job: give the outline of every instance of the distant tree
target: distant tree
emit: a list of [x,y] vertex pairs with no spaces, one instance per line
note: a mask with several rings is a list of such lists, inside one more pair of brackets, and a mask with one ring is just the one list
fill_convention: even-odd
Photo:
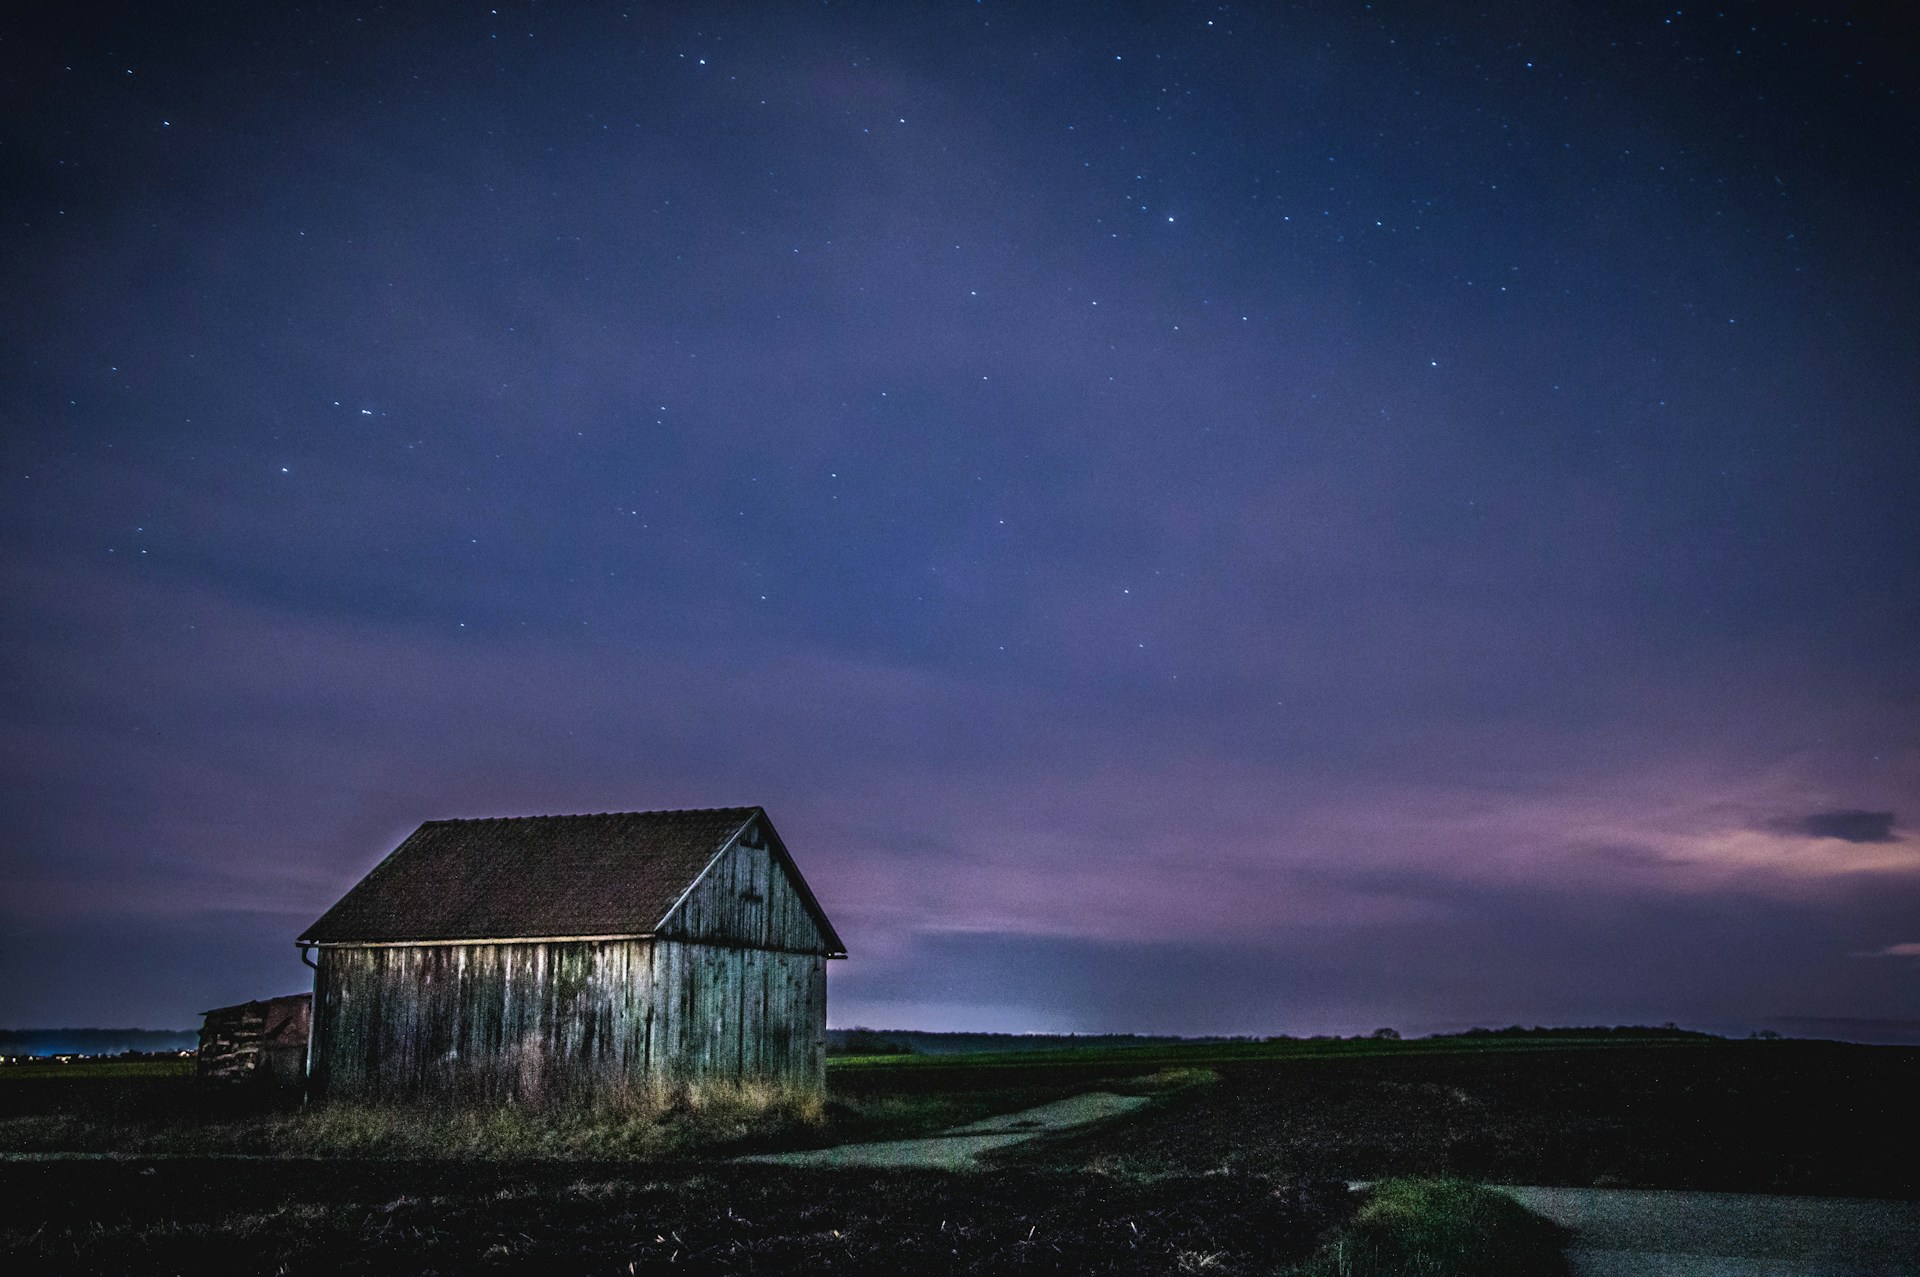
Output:
[[1376,1040],[1391,1040],[1396,1041],[1401,1040],[1402,1035],[1395,1029],[1391,1027],[1382,1027],[1373,1031],[1370,1037]]

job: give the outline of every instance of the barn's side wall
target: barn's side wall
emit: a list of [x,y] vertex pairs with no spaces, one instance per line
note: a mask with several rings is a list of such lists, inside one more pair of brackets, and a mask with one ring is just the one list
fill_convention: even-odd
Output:
[[695,1080],[764,1078],[815,1089],[824,1088],[825,971],[823,955],[661,939],[653,940],[321,948],[316,973],[310,1086],[314,1098],[401,1098],[431,1096],[548,1103],[608,1098],[638,1086]]

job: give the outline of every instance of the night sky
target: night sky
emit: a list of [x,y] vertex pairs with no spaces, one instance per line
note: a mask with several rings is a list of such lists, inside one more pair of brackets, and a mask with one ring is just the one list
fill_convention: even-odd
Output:
[[1382,2],[1274,5],[744,4],[736,6],[20,7],[0,34],[4,335],[0,348],[0,1025],[194,1025],[199,1009],[305,986],[292,938],[425,818],[764,804],[853,952],[831,970],[831,1022],[940,1029],[1300,1033],[1535,1023],[1660,1022],[1890,1036],[1920,1032],[1920,118],[1903,7]]

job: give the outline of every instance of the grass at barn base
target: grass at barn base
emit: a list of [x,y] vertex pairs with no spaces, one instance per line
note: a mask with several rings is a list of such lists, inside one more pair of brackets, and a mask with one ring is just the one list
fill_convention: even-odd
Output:
[[503,1160],[566,1159],[649,1161],[756,1142],[777,1144],[824,1126],[825,1103],[819,1096],[763,1083],[693,1085],[657,1091],[644,1091],[592,1107],[540,1111],[504,1106],[418,1106],[331,1104],[278,1118],[262,1134],[274,1150],[328,1156],[481,1158]]
[[1569,1271],[1562,1251],[1569,1236],[1564,1229],[1528,1211],[1498,1192],[1458,1180],[1394,1179],[1373,1186],[1364,1205],[1310,1260],[1281,1270],[1282,1277],[1481,1277],[1492,1272],[1511,1277],[1559,1277]]
[[186,1094],[178,1111],[129,1114],[127,1105],[75,1106],[48,1112],[0,1117],[0,1150],[15,1152],[75,1152],[181,1156],[232,1155],[408,1159],[656,1161],[694,1156],[719,1148],[787,1144],[825,1126],[825,1104],[820,1096],[756,1081],[742,1084],[706,1083],[636,1092],[595,1106],[539,1110],[503,1105],[338,1103],[308,1107],[272,1093],[199,1088]]

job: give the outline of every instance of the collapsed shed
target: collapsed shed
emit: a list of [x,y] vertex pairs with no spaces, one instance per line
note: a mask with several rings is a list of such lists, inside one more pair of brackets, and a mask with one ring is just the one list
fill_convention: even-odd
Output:
[[846,950],[762,808],[736,808],[427,822],[298,938],[316,971],[309,1096],[395,1098],[429,1095],[537,1103],[603,1099],[635,1087],[759,1079],[812,1090],[824,1088],[826,962]]
[[310,1026],[311,993],[299,993],[204,1011],[197,1055],[196,1074],[199,1078],[223,1082],[260,1081],[291,1088],[300,1086],[305,1078]]

